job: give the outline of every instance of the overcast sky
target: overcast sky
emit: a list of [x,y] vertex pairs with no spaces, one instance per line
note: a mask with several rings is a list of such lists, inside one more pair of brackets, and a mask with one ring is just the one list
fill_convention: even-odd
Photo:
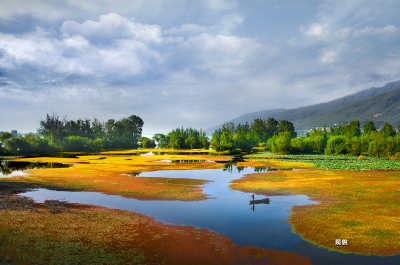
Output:
[[67,115],[67,119],[90,118],[95,117],[102,121],[137,115],[144,119],[144,135],[150,135],[179,127],[207,128],[249,112],[280,108],[293,108],[327,101],[375,86],[400,79],[400,1],[344,0],[337,1],[267,0],[236,1],[232,0],[137,0],[133,1],[77,0],[44,1],[32,0],[0,0],[0,131],[17,130],[21,132],[37,131],[40,120],[53,111],[62,117]]

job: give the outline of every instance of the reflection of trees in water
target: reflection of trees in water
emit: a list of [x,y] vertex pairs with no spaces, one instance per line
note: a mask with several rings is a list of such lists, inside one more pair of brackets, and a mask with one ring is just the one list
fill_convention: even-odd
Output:
[[30,169],[51,168],[65,168],[70,166],[65,164],[59,163],[43,163],[35,162],[37,163],[29,162],[24,162],[8,161],[4,161],[0,163],[0,168],[2,175],[6,175],[10,174],[15,171],[21,171]]
[[243,160],[243,155],[238,155],[240,156],[236,156],[230,161],[226,162],[226,164],[224,166],[223,171],[227,171],[231,173],[232,173],[235,166],[238,172],[239,173],[243,171],[245,167],[240,167],[236,166],[238,162],[245,162],[244,158]]
[[128,175],[133,176],[135,177],[140,175],[142,172],[130,172],[132,173],[127,173]]
[[245,167],[238,167],[237,168],[236,163],[229,162],[224,165],[223,171],[227,171],[228,172],[233,173],[235,167],[237,169],[238,173],[242,172],[243,171]]
[[266,166],[262,167],[254,167],[254,172],[259,173],[260,172],[264,172],[268,171],[268,167]]

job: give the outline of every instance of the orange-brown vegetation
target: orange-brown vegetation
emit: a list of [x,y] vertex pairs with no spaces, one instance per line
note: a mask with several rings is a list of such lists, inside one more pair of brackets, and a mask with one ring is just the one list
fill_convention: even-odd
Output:
[[[244,178],[232,181],[230,187],[237,190],[270,196],[284,194],[303,194],[321,202],[315,205],[294,206],[289,221],[293,226],[293,231],[300,234],[302,238],[315,244],[329,249],[346,253],[356,253],[368,255],[378,255],[387,256],[400,254],[400,189],[400,172],[392,171],[367,171],[363,172],[347,171],[331,171],[305,170],[303,171],[282,171],[248,174]],[[347,239],[349,246],[335,246],[335,239]]]
[[63,202],[52,201],[41,204],[35,203],[25,198],[9,196],[0,196],[0,219],[0,259],[5,262],[11,262],[17,264],[59,264],[206,264],[293,264],[298,265],[311,264],[309,260],[294,253],[253,248],[247,245],[240,247],[235,244],[227,237],[208,230],[185,226],[174,226],[161,223],[143,215],[121,210],[113,210],[101,207],[85,205],[70,204]]
[[[208,181],[203,180],[187,179],[147,178],[135,177],[127,173],[136,173],[144,171],[171,170],[205,169],[222,168],[224,164],[207,162],[184,164],[164,162],[155,163],[155,161],[166,160],[209,160],[230,160],[229,156],[224,158],[200,155],[153,155],[149,156],[129,155],[110,155],[98,154],[100,155],[80,156],[77,158],[66,158],[48,157],[26,158],[18,159],[15,161],[50,162],[55,162],[73,165],[68,168],[57,168],[37,169],[29,170],[29,176],[26,176],[7,180],[14,182],[24,182],[46,186],[52,186],[80,190],[102,192],[108,194],[115,194],[138,199],[147,200],[157,199],[158,200],[185,200],[190,201],[207,199],[200,186]],[[120,153],[124,151],[117,151]]]

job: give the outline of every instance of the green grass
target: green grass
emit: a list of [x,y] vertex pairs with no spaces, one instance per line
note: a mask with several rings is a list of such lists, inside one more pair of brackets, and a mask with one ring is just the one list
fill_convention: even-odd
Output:
[[292,161],[308,163],[312,164],[314,167],[323,169],[332,170],[400,170],[400,161],[396,160],[392,160],[384,158],[374,158],[368,157],[363,160],[358,160],[358,156],[348,155],[275,155],[271,153],[259,153],[251,155],[246,156],[245,158],[250,159],[254,159],[267,160],[272,159],[282,161]]

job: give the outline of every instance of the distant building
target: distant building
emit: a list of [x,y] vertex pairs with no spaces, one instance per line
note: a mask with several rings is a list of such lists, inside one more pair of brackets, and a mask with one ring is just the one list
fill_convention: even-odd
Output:
[[374,114],[375,119],[376,118],[380,116],[382,114]]
[[11,132],[12,136],[17,138],[18,137],[18,133],[17,130],[12,130]]

